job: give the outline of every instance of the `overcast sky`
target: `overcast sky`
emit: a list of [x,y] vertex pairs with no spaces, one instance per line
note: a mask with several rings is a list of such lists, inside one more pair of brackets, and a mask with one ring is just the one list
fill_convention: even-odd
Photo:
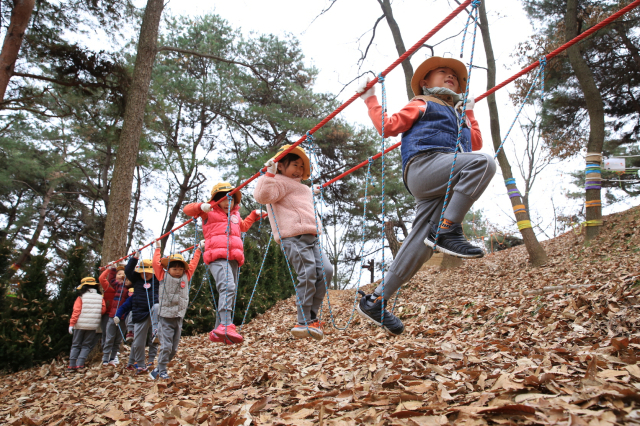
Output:
[[[290,34],[299,39],[308,64],[315,66],[319,71],[315,91],[337,93],[348,83],[364,71],[370,70],[378,74],[398,57],[387,23],[383,21],[378,25],[375,39],[364,62],[357,64],[371,36],[371,28],[382,13],[376,0],[337,0],[331,8],[319,17],[320,13],[332,4],[329,0],[310,1],[290,0],[239,0],[219,2],[169,0],[166,11],[173,14],[197,16],[206,13],[216,13],[247,34],[251,32],[281,35]],[[532,35],[532,29],[519,1],[503,2],[492,0],[487,2],[491,35],[497,63],[497,81],[502,81],[519,70],[512,55],[519,43],[527,40]],[[530,194],[533,219],[542,218],[545,225],[553,220],[552,205],[560,206],[564,213],[577,212],[583,202],[567,199],[563,194],[569,189],[574,190],[567,172],[584,168],[583,156],[579,155],[573,159],[547,169]],[[396,0],[392,4],[395,18],[399,25],[407,48],[428,32],[457,6],[454,1]],[[510,204],[499,168],[491,185],[474,207],[482,209],[489,220],[500,227],[509,227],[517,233]],[[400,66],[387,76],[388,109],[391,114],[407,104],[403,73]],[[516,108],[508,99],[512,84],[497,93],[503,135],[513,119]],[[522,151],[522,134],[516,125],[504,150],[510,158],[519,189],[523,191],[523,182],[517,172],[513,153]],[[491,145],[487,104],[483,101],[477,104],[475,110],[485,142],[483,152],[494,153]],[[433,45],[459,33],[463,28],[467,15],[462,13],[426,43]],[[352,122],[371,125],[364,104],[358,100],[343,112],[345,118]],[[459,57],[461,39],[460,35],[435,47],[435,55]],[[477,96],[486,91],[486,71],[474,68],[471,80],[471,93]],[[474,59],[474,65],[487,66],[479,30]],[[414,68],[432,54],[428,49],[421,49],[411,60]],[[637,199],[604,208],[605,214],[637,204]],[[356,82],[342,92],[339,99],[344,101],[354,93]],[[468,36],[463,60],[468,63],[472,38]],[[207,185],[212,185],[220,178],[213,172]],[[147,1],[138,0],[138,5],[143,6]],[[393,138],[391,144],[399,139]]]

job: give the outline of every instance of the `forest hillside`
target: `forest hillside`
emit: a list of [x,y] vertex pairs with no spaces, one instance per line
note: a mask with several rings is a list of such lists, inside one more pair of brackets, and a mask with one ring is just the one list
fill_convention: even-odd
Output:
[[[404,335],[393,338],[355,317],[347,331],[338,331],[327,325],[323,342],[293,340],[288,331],[294,322],[294,298],[283,301],[244,327],[245,343],[239,346],[212,345],[204,334],[184,338],[170,371],[173,380],[154,382],[145,375],[136,377],[122,369],[103,368],[96,361],[83,373],[66,373],[64,359],[3,377],[0,381],[0,423],[12,425],[114,424],[119,425],[335,425],[550,424],[591,425],[640,424],[640,335],[638,331],[640,299],[640,207],[606,217],[602,234],[585,247],[582,235],[572,231],[543,243],[550,261],[540,269],[528,266],[524,245],[467,262],[459,269],[442,271],[426,266],[401,293],[395,310],[407,325]],[[332,311],[341,327],[352,310],[354,290],[330,291]],[[553,292],[534,291],[556,286]],[[128,348],[120,357],[126,359]]]

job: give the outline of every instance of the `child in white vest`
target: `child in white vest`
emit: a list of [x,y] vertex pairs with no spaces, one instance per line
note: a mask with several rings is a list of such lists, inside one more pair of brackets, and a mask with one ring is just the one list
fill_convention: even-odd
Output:
[[167,365],[176,354],[181,335],[182,325],[189,303],[189,282],[200,260],[201,250],[204,246],[203,240],[196,250],[190,263],[186,262],[181,254],[174,254],[161,260],[161,242],[157,240],[153,261],[153,267],[156,278],[160,283],[158,333],[161,346],[158,357],[158,363],[156,368],[150,372],[150,377],[155,380],[159,377],[163,379],[170,379],[167,370]]
[[77,288],[80,293],[74,304],[73,311],[70,321],[69,332],[73,337],[70,354],[68,370],[73,371],[85,368],[85,361],[93,346],[96,330],[100,324],[101,317],[106,311],[106,305],[102,295],[100,286],[93,277],[86,277],[81,280],[81,284]]

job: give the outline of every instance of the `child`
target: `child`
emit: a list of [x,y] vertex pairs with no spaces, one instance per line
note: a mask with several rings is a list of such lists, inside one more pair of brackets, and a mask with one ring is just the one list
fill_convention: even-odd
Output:
[[[138,251],[135,255],[130,258],[125,268],[125,275],[133,284],[134,292],[117,311],[114,317],[114,321],[117,326],[121,319],[131,311],[132,321],[134,325],[134,338],[131,348],[131,352],[127,369],[134,370],[139,374],[147,372],[149,367],[153,366],[157,350],[157,344],[153,342],[154,328],[157,329],[158,297],[159,282],[154,278],[151,259],[143,259],[140,265],[137,263],[142,254]],[[149,346],[148,362],[145,366],[145,346]]]
[[[382,309],[402,284],[408,281],[432,255],[438,226],[457,142],[459,116],[461,109],[461,94],[466,89],[467,71],[464,63],[452,58],[432,57],[423,62],[415,71],[411,83],[415,97],[400,111],[390,117],[385,116],[385,138],[403,133],[401,150],[404,182],[407,189],[416,199],[416,213],[411,232],[404,241],[393,263],[385,277],[384,288],[381,284],[371,295],[363,295],[358,306],[358,313],[365,318],[383,327],[392,334],[399,335],[405,330],[402,322],[391,313]],[[461,151],[457,156],[450,197],[437,243],[437,249],[443,253],[464,258],[483,257],[483,251],[467,242],[462,232],[461,222],[472,205],[482,194],[495,174],[496,166],[491,155],[471,152],[482,148],[482,140],[479,128],[473,112],[474,100],[469,98],[466,109],[466,121],[463,126],[460,144]],[[380,134],[381,130],[381,109],[373,87],[360,95],[369,109],[369,115]]]
[[[132,315],[127,315],[125,322],[127,330],[127,333],[125,337],[125,343],[131,345],[133,341],[134,335],[134,325],[131,319]],[[134,290],[132,284],[130,280],[126,279],[125,281],[128,288],[128,297],[132,297]]]
[[73,312],[70,320],[69,333],[73,335],[72,345],[70,353],[68,370],[73,371],[85,368],[85,361],[93,346],[96,330],[100,324],[101,315],[106,312],[106,307],[105,302],[100,291],[100,287],[93,277],[86,277],[81,280],[81,284],[77,288],[79,295],[74,303]]
[[[247,232],[255,221],[261,218],[255,209],[246,219],[242,220],[239,212],[241,195],[239,191],[234,193],[231,200],[227,197],[228,193],[236,189],[226,182],[217,183],[212,189],[210,200],[206,203],[191,203],[184,207],[184,213],[189,216],[202,218],[203,223],[202,227],[205,240],[205,246],[204,261],[208,266],[215,281],[219,295],[218,309],[215,327],[209,335],[211,342],[242,343],[243,337],[237,333],[235,326],[232,322],[232,311],[238,276],[238,270],[244,263],[243,243],[241,237],[241,232]],[[226,233],[228,222],[230,226],[230,234]],[[216,206],[209,203],[220,201]],[[230,208],[230,217],[227,215]]]
[[157,240],[153,261],[153,266],[156,278],[160,281],[160,300],[158,333],[161,347],[158,356],[157,367],[150,373],[150,377],[155,380],[159,377],[163,379],[170,379],[167,370],[167,363],[172,360],[176,353],[180,339],[183,319],[187,310],[189,302],[189,288],[188,284],[200,260],[201,250],[204,245],[204,241],[201,242],[190,263],[186,262],[181,254],[174,254],[161,260],[161,242]]
[[124,265],[120,263],[117,267],[113,265],[108,268],[101,274],[99,280],[105,293],[105,300],[107,299],[106,295],[108,290],[111,294],[111,302],[106,301],[108,321],[103,330],[104,343],[103,346],[103,356],[102,360],[103,366],[117,366],[117,354],[124,333],[119,323],[117,325],[114,320],[115,315],[120,306],[125,302],[129,294],[125,281]]
[[[323,228],[320,223],[316,224],[311,189],[300,181],[310,178],[310,164],[304,149],[298,146],[276,163],[271,159],[266,163],[267,173],[259,178],[254,193],[255,200],[262,204],[268,204],[267,211],[275,241],[280,244],[297,273],[298,281],[296,292],[299,303],[297,310],[297,323],[290,331],[295,338],[311,337],[320,341],[324,336],[321,322],[316,318],[326,292],[325,280],[330,284],[333,274],[333,268],[326,254],[320,254],[317,233]],[[292,145],[285,145],[278,152],[278,156]],[[322,271],[324,265],[324,277]]]

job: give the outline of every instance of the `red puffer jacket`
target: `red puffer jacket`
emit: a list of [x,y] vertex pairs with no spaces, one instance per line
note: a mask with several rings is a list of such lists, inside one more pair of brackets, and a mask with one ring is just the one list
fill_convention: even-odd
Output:
[[[219,259],[227,259],[227,235],[226,231],[228,218],[227,212],[222,210],[218,205],[214,205],[209,213],[203,212],[200,207],[202,203],[190,203],[183,210],[185,214],[189,216],[202,218],[203,222],[203,231],[205,239],[205,250],[203,260],[207,264]],[[243,245],[241,237],[241,232],[246,232],[259,217],[259,215],[252,212],[246,219],[242,220],[238,210],[240,206],[236,206],[231,210],[230,229],[230,234],[228,240],[229,260],[233,260],[237,261],[239,266],[243,265],[244,261],[244,256]]]

